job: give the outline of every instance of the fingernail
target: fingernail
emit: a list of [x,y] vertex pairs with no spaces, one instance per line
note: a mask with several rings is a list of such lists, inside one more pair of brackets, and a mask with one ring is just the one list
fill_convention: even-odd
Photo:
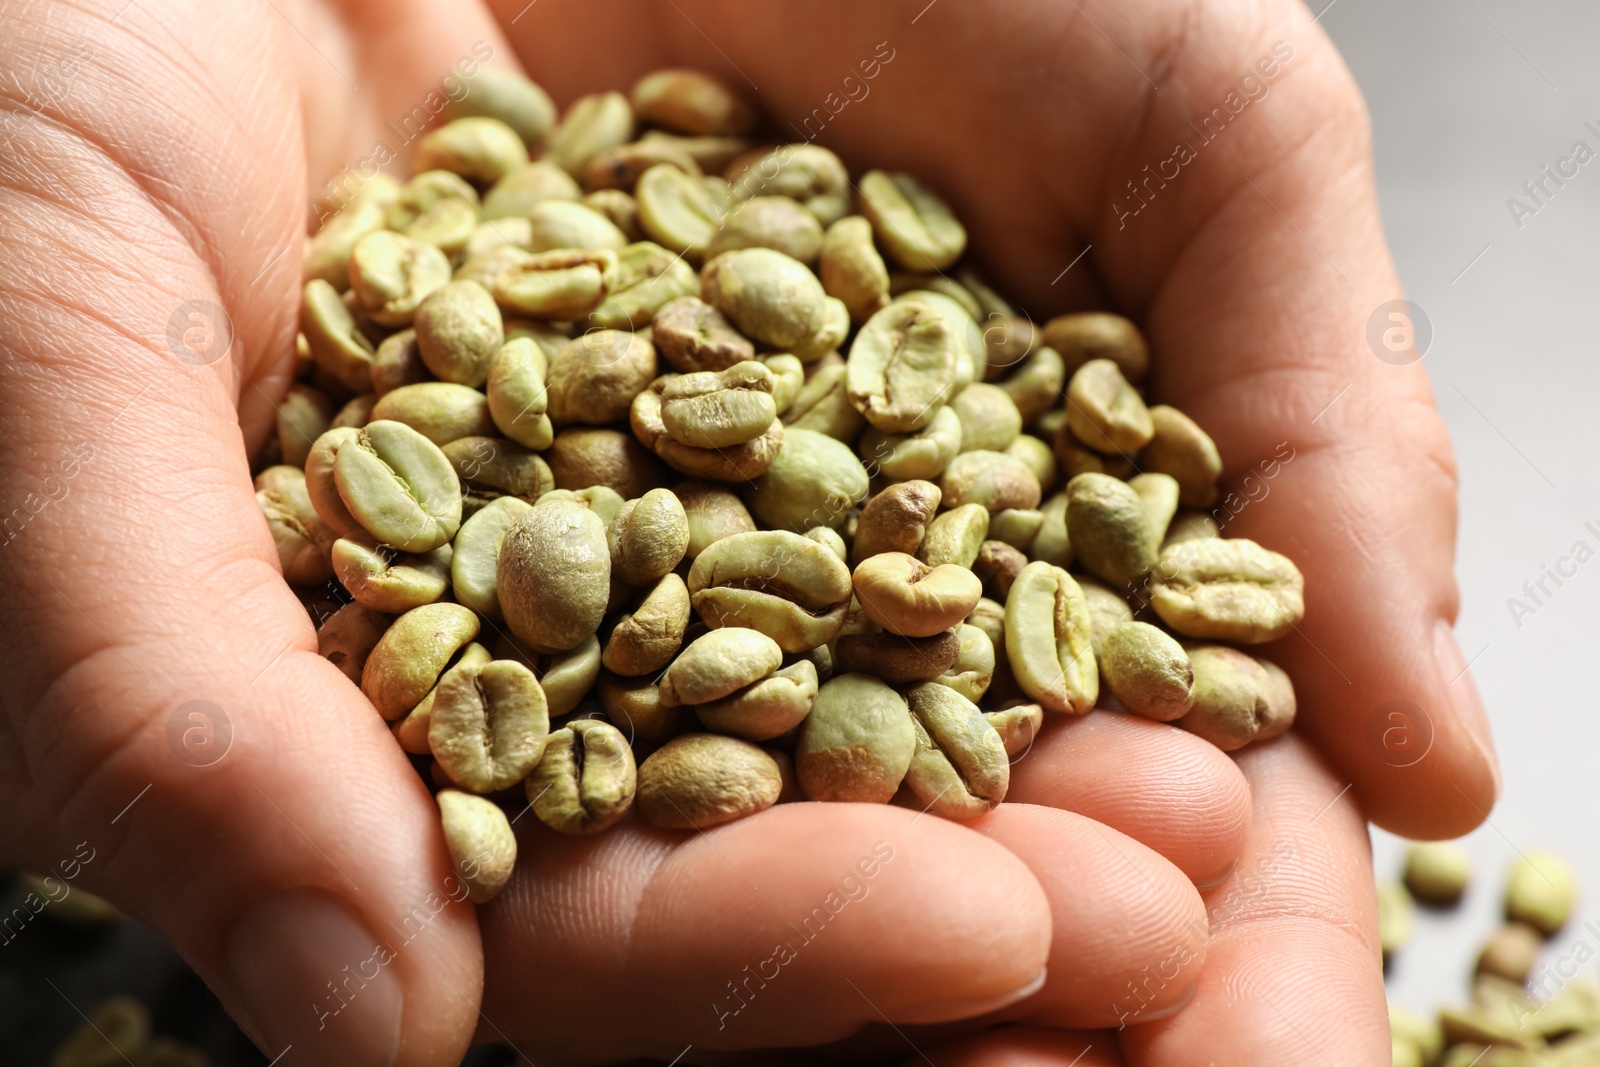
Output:
[[321,889],[295,889],[267,899],[236,920],[224,944],[228,966],[247,1013],[249,1026],[269,1058],[281,1056],[292,1045],[295,1064],[391,1065],[398,1050],[403,999],[399,978],[388,965],[393,955],[343,902]]
[[1203,891],[1211,889],[1221,885],[1232,876],[1237,866],[1238,861],[1236,857],[1217,875],[1209,879],[1194,882],[1196,889]]
[[1496,799],[1500,795],[1502,783],[1500,767],[1494,749],[1489,721],[1474,681],[1450,623],[1441,619],[1435,626],[1434,647],[1438,670],[1457,718],[1465,727],[1469,736],[1478,747],[1493,776]]
[[1025,985],[1011,992],[987,998],[932,1001],[906,1007],[895,1013],[895,1021],[910,1024],[935,1023],[977,1017],[1006,1007],[1032,996],[1044,987],[1048,971],[1042,969],[1035,978]]

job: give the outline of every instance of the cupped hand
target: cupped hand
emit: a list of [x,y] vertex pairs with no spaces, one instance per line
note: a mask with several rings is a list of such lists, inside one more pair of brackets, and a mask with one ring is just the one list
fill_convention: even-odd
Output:
[[[224,5],[118,0],[81,8],[21,4],[7,13],[0,164],[1,499],[13,502],[2,545],[5,700],[0,856],[108,896],[169,938],[269,1056],[286,1063],[456,1063],[473,1033],[576,1059],[676,1053],[676,1039],[714,1050],[842,1039],[873,1019],[911,1026],[1001,1011],[1101,1027],[1117,1020],[1112,994],[1186,941],[1184,970],[1145,1011],[1153,1019],[1193,994],[1206,948],[1198,882],[1216,880],[1239,856],[1249,824],[1249,793],[1235,764],[1187,735],[1137,724],[1076,760],[1076,774],[970,829],[896,808],[798,805],[703,835],[670,837],[631,827],[595,842],[561,842],[521,819],[525,864],[508,893],[476,916],[450,872],[430,795],[358,689],[320,656],[307,614],[284,583],[251,490],[247,457],[265,438],[291,372],[307,194],[361,157],[484,41],[506,63],[512,54],[487,14],[473,5],[322,3]],[[783,970],[784,994],[717,1015],[706,998],[772,956],[777,926],[806,923],[819,903],[830,922]],[[1101,793],[1080,775],[1094,762],[1133,791]],[[1043,769],[1046,749],[1072,750],[1067,731],[1032,756]],[[594,39],[574,14],[570,42]]]

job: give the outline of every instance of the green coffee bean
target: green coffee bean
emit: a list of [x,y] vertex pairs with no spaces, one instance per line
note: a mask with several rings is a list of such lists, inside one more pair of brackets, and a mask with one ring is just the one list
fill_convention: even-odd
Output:
[[580,203],[568,200],[551,199],[537,204],[529,211],[529,252],[541,253],[563,250],[608,251],[619,252],[628,244],[628,237],[605,216]]
[[1404,863],[1403,882],[1414,898],[1424,903],[1436,906],[1449,906],[1460,900],[1471,878],[1471,860],[1464,848],[1449,841],[1413,844],[1407,851]]
[[487,406],[495,425],[505,436],[530,449],[541,450],[549,447],[553,439],[553,429],[548,413],[548,401],[544,378],[547,362],[538,346],[530,339],[520,338],[504,343],[492,358],[487,377]]
[[801,660],[749,684],[724,697],[694,705],[694,711],[701,724],[708,730],[754,742],[766,741],[786,733],[798,726],[811,711],[818,688],[818,671],[810,660]]
[[372,419],[404,423],[435,444],[442,446],[460,438],[472,436],[493,436],[495,428],[486,397],[476,389],[453,383],[426,381],[394,388],[378,399],[373,408]]
[[627,98],[614,91],[580,97],[574,101],[556,127],[548,134],[545,157],[576,178],[585,174],[592,158],[601,151],[627,142],[631,139],[634,127],[634,116]]
[[953,627],[968,616],[982,595],[982,583],[966,568],[951,563],[932,567],[904,553],[890,552],[873,555],[858,564],[852,576],[853,587],[864,611],[870,619],[891,633],[909,637],[928,637]]
[[747,626],[774,639],[785,652],[803,652],[834,640],[843,625],[852,587],[850,571],[828,547],[788,531],[769,530],[730,534],[712,543],[700,552],[689,572],[688,585],[694,610],[712,627]]
[[440,677],[429,724],[429,744],[434,757],[453,782],[474,793],[491,793],[510,787],[525,778],[542,756],[549,730],[548,708],[545,694],[533,672],[515,660],[496,660],[484,665],[458,665]]
[[757,527],[743,503],[735,494],[720,486],[705,482],[684,482],[672,488],[684,509],[689,529],[689,540],[685,556],[691,563],[711,544],[732,534],[754,532]]
[[769,675],[781,665],[783,653],[776,641],[759,631],[740,627],[728,627],[710,631],[689,644],[676,658],[660,680],[661,699],[664,706],[693,705],[720,699]]
[[1085,473],[1075,476],[1068,484],[1066,517],[1067,533],[1075,558],[1091,572],[1119,590],[1133,589],[1157,563],[1157,544],[1151,533],[1145,508],[1136,490],[1128,484],[1107,475]]
[[719,448],[705,448],[678,442],[667,431],[662,413],[665,391],[677,376],[667,375],[655,380],[648,389],[635,397],[629,412],[629,422],[637,439],[673,468],[692,477],[716,481],[741,482],[757,478],[770,468],[782,446],[785,431],[782,423],[775,419],[760,436],[736,445]]
[[839,674],[820,687],[810,715],[805,720],[795,758],[797,777],[807,799],[818,801],[888,803],[904,779],[917,745],[907,702],[884,682],[864,674]]
[[558,489],[580,490],[592,487],[606,487],[624,499],[637,497],[667,480],[667,470],[634,436],[617,430],[570,427],[557,433],[549,449],[543,454],[549,464]]
[[879,241],[898,265],[911,270],[938,271],[950,266],[961,256],[966,244],[966,232],[946,206],[916,180],[907,175],[870,170],[859,182],[862,214],[871,221]]
[[[795,404],[807,380],[807,368],[798,358],[787,353],[776,353],[762,356],[759,360],[773,376],[774,382],[772,393],[776,412],[781,417]],[[810,366],[816,368],[826,365],[837,367],[842,371],[843,362],[835,352],[821,360],[813,362]]]
[[391,625],[393,617],[352,601],[337,610],[324,621],[317,632],[319,655],[327,659],[353,682],[360,684],[367,659]]
[[669,489],[653,489],[637,500],[626,502],[609,525],[607,537],[613,575],[616,579],[633,586],[652,585],[679,564],[686,552],[689,538],[688,518],[680,501]]
[[1097,662],[1103,656],[1106,641],[1110,634],[1121,626],[1133,621],[1133,613],[1127,601],[1124,597],[1093,579],[1085,576],[1078,576],[1077,580],[1090,612],[1092,642]]
[[1505,891],[1505,912],[1508,919],[1525,923],[1549,938],[1565,924],[1571,913],[1576,895],[1576,879],[1571,867],[1564,859],[1548,851],[1533,850],[1524,853],[1512,866]]
[[850,508],[866,496],[869,483],[868,473],[846,444],[820,433],[801,429],[783,430],[782,442],[768,469],[755,480],[746,500],[754,516],[769,527],[799,531],[819,525],[837,528],[845,523]]
[[945,506],[953,508],[970,503],[983,505],[990,513],[1008,509],[1033,509],[1039,505],[1042,492],[1037,476],[1025,463],[1005,453],[988,451],[972,451],[959,454],[950,461],[943,474],[940,483]]
[[495,577],[502,612],[513,633],[538,653],[557,652],[573,648],[594,635],[605,612],[610,584],[610,561],[604,522],[592,511],[578,502],[558,499],[542,502],[507,531],[503,539]]
[[256,499],[271,532],[285,580],[291,584],[310,584],[325,580],[332,574],[329,554],[336,535],[318,515],[308,492],[305,474],[291,466],[269,467],[255,478]]
[[684,373],[721,370],[755,358],[754,345],[733,328],[718,309],[691,295],[672,300],[659,309],[652,323],[652,339],[662,358],[676,370]]
[[907,695],[916,745],[904,782],[927,810],[946,818],[973,818],[992,810],[1003,800],[1009,784],[1009,762],[1003,739],[974,703],[951,688],[930,682],[913,688]]
[[705,829],[754,814],[775,804],[782,784],[778,766],[770,755],[750,742],[715,734],[691,733],[671,739],[639,766],[636,804],[642,816],[653,826],[672,829]]
[[589,316],[589,323],[600,328],[625,330],[651,326],[660,309],[674,301],[699,292],[698,274],[682,257],[655,243],[641,240],[627,245],[617,252],[617,267],[605,299]]
[[362,332],[336,289],[326,280],[312,278],[305,283],[300,312],[300,327],[318,367],[351,390],[361,391],[371,387],[373,347]]
[[369,537],[360,539],[338,539],[333,543],[331,556],[333,572],[356,600],[380,611],[398,614],[439,600],[448,588],[452,556],[451,546],[447,544],[423,554],[401,554],[390,552]]
[[670,165],[687,174],[697,178],[702,176],[702,171],[691,155],[679,145],[670,141],[651,141],[639,140],[609,148],[597,153],[590,160],[584,182],[586,188],[593,191],[621,191],[630,194],[635,190],[639,179],[646,171],[657,165]]
[[1033,509],[1003,509],[991,515],[985,539],[1002,542],[1026,554],[1030,551],[1044,523],[1044,512]]
[[1231,751],[1257,740],[1266,740],[1285,732],[1292,723],[1297,709],[1293,688],[1287,674],[1270,662],[1224,646],[1193,644],[1185,646],[1194,675],[1193,699],[1190,711],[1177,721],[1179,725],[1225,751]]
[[450,576],[453,593],[458,602],[492,620],[500,620],[502,616],[498,598],[496,575],[501,544],[508,530],[533,509],[531,503],[514,496],[504,496],[490,502],[464,521],[455,538],[450,563]]
[[1100,672],[1106,687],[1126,710],[1152,720],[1166,722],[1180,718],[1189,711],[1194,698],[1195,676],[1186,653],[1176,640],[1154,626],[1139,622],[1126,622],[1105,637],[1102,650],[1097,655]]
[[1543,948],[1543,938],[1539,931],[1523,922],[1509,922],[1493,934],[1480,951],[1475,967],[1475,975],[1492,975],[1520,984],[1525,983],[1532,971]]
[[1074,558],[1067,522],[1069,495],[1064,491],[1055,495],[1042,506],[1039,528],[1027,550],[1030,558],[1064,568],[1072,565]]
[[389,231],[377,231],[361,238],[351,253],[350,272],[351,290],[360,307],[375,321],[386,326],[402,327],[409,325],[422,300],[451,280],[451,268],[447,256],[437,248]]
[[802,536],[822,544],[826,547],[843,562],[847,562],[849,549],[842,536],[832,528],[823,526],[807,529]]
[[708,371],[675,376],[667,382],[662,391],[662,420],[667,433],[680,443],[698,447],[715,448],[734,446],[759,437],[770,428],[777,415],[772,393],[774,380],[770,371],[760,362],[746,361],[722,371]]
[[662,70],[644,76],[632,86],[631,97],[634,110],[643,121],[681,133],[695,135],[726,135],[747,133],[755,124],[756,116],[750,105],[714,78],[694,70]]
[[969,700],[975,703],[982,699],[991,684],[996,666],[995,647],[987,632],[976,625],[962,623],[955,628],[958,645],[956,659],[947,669],[932,680],[954,689]]
[[1141,333],[1133,323],[1119,315],[1103,312],[1084,312],[1056,317],[1046,323],[1043,329],[1043,343],[1059,352],[1069,372],[1074,372],[1090,361],[1104,358],[1113,362],[1128,381],[1137,383],[1143,380],[1149,365],[1148,347]]
[[1389,958],[1409,941],[1414,923],[1414,905],[1404,886],[1394,882],[1381,882],[1377,888],[1377,905],[1380,946],[1384,957]]
[[908,433],[928,426],[937,410],[948,400],[956,381],[958,350],[950,321],[928,301],[908,300],[891,304],[874,314],[861,329],[851,345],[847,368],[847,385],[851,401],[874,427],[887,433]]
[[1066,379],[1065,367],[1061,355],[1048,345],[1035,348],[1013,374],[997,383],[1011,398],[1021,414],[1024,425],[1033,424],[1060,400]]
[[985,540],[980,544],[977,556],[972,565],[972,570],[988,590],[993,591],[1000,600],[1005,599],[1015,579],[1030,561],[1023,552],[1003,542]]
[[884,552],[897,552],[914,555],[918,553],[929,525],[934,520],[941,498],[940,489],[929,481],[911,480],[891,485],[867,500],[861,512],[853,543],[853,558],[857,562]]
[[[384,202],[367,195],[365,187],[353,200],[326,222],[320,230],[306,240],[302,260],[302,274],[307,281],[316,280],[328,283],[336,294],[349,286],[349,262],[352,249],[361,238],[385,226],[386,209]],[[379,175],[385,181],[393,182],[385,176]],[[390,193],[397,192],[397,185]]]
[[1131,454],[1148,444],[1154,433],[1151,416],[1143,401],[1112,360],[1096,359],[1086,363],[1073,374],[1067,389],[1067,425],[1082,444],[1098,452],[1112,454]]
[[617,253],[610,250],[559,249],[536,254],[520,254],[493,278],[490,288],[502,308],[531,318],[565,320],[582,318],[597,310],[606,298],[619,273]]
[[760,247],[729,252],[707,263],[702,272],[702,298],[717,309],[746,337],[790,352],[811,340],[824,325],[826,295],[819,281],[803,264],[777,251]]
[[1179,501],[1179,490],[1176,480],[1164,474],[1146,472],[1129,479],[1128,484],[1138,496],[1145,515],[1146,533],[1153,545],[1162,545],[1166,538],[1166,533],[1177,510]]
[[1044,720],[1043,708],[1037,704],[1015,704],[1001,710],[983,713],[985,718],[1000,737],[1005,751],[1009,759],[1016,760],[1030,750]]
[[1167,625],[1184,636],[1253,644],[1276,640],[1292,630],[1304,615],[1303,578],[1292,560],[1244,538],[1189,540],[1168,547],[1162,552],[1151,576],[1151,601],[1156,612]]
[[1093,707],[1099,695],[1099,676],[1093,648],[1091,620],[1087,603],[1076,581],[1059,567],[1037,561],[1029,564],[1014,580],[1005,604],[1004,641],[1007,661],[1024,693],[1047,709],[1074,714],[1083,714]]
[[506,123],[494,118],[475,116],[455,119],[425,134],[417,143],[413,165],[420,170],[446,170],[485,184],[491,184],[514,168],[527,162],[528,152],[520,136]]
[[858,447],[861,457],[877,471],[892,479],[934,479],[940,476],[959,452],[961,432],[959,417],[946,405],[938,410],[925,428],[908,434],[887,434],[870,427],[863,433]]
[[594,719],[576,719],[550,735],[543,757],[525,782],[529,802],[540,821],[555,831],[571,835],[589,835],[604,831],[621,819],[632,805],[637,787],[637,768],[627,738],[612,725]]
[[478,634],[479,620],[469,609],[457,604],[437,603],[415,608],[395,620],[367,657],[361,676],[362,691],[386,720],[394,720],[411,711],[433,688],[456,654]]
[[468,889],[468,897],[474,904],[483,904],[493,899],[510,879],[516,858],[516,839],[505,813],[492,801],[454,789],[443,789],[436,795],[446,843],[454,869]]
[[928,525],[926,533],[916,554],[919,559],[933,567],[948,563],[970,568],[974,566],[986,537],[990,518],[987,508],[977,503],[963,503],[940,514]]
[[[438,687],[437,682],[404,718],[392,724],[392,732],[403,749],[412,755],[432,756],[429,739],[433,706],[437,698]],[[495,658],[486,647],[474,641],[462,648],[450,667],[483,667]]]
[[961,642],[955,631],[948,630],[926,637],[905,637],[890,633],[842,634],[833,645],[832,655],[838,671],[871,674],[892,685],[922,682],[937,678],[953,667],[960,652]]
[[1222,471],[1222,463],[1217,449],[1211,438],[1192,420],[1177,409],[1164,405],[1149,408],[1154,433],[1141,454],[1141,464],[1146,471],[1162,473],[1172,476],[1178,482],[1181,503],[1187,507],[1204,509],[1213,506],[1218,495],[1217,483]]
[[339,496],[353,518],[378,541],[405,552],[427,552],[449,542],[460,525],[461,503],[454,469],[439,448],[418,432],[398,422],[378,420],[362,429],[335,453],[334,474]]
[[574,423],[601,425],[625,419],[636,396],[650,385],[656,374],[655,352],[651,344],[636,334],[610,330],[597,330],[569,342],[551,361],[546,385],[549,417],[557,424]]
[[576,201],[581,195],[581,189],[564,170],[545,159],[513,168],[496,181],[483,198],[481,215],[488,220],[527,218],[534,207],[543,202],[554,200]]

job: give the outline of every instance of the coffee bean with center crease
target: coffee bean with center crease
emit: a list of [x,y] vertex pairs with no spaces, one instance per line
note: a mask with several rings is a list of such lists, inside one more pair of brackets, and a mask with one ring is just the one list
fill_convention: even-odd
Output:
[[551,734],[542,757],[526,781],[526,794],[536,816],[549,828],[568,835],[589,835],[604,831],[621,819],[632,805],[637,787],[637,768],[627,738],[611,724],[591,719],[577,719]]

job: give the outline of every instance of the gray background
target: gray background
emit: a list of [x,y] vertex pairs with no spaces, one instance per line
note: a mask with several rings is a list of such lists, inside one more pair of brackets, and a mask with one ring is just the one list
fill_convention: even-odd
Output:
[[[1464,596],[1458,635],[1490,714],[1504,769],[1505,790],[1488,823],[1464,840],[1478,864],[1477,877],[1462,910],[1420,915],[1413,943],[1390,968],[1392,999],[1419,1010],[1463,998],[1477,946],[1495,924],[1506,867],[1521,851],[1544,846],[1568,855],[1591,891],[1580,904],[1582,919],[1600,918],[1600,813],[1593,791],[1600,727],[1590,695],[1600,646],[1600,558],[1592,559],[1517,627],[1506,602],[1581,539],[1600,553],[1600,538],[1583,527],[1600,521],[1594,413],[1600,392],[1595,295],[1600,282],[1595,236],[1600,233],[1600,156],[1593,160],[1518,228],[1505,202],[1582,140],[1600,154],[1600,137],[1584,128],[1586,120],[1600,128],[1600,6],[1578,0],[1520,3],[1509,0],[1334,0],[1311,0],[1366,94],[1373,123],[1379,189],[1387,232],[1408,294],[1433,321],[1434,339],[1424,361],[1454,440],[1463,480],[1458,570]],[[1574,923],[1550,945],[1543,966],[1600,955],[1599,920],[1593,933]],[[1380,878],[1397,876],[1404,843],[1375,830],[1375,861]],[[1600,974],[1592,961],[1581,973]]]

